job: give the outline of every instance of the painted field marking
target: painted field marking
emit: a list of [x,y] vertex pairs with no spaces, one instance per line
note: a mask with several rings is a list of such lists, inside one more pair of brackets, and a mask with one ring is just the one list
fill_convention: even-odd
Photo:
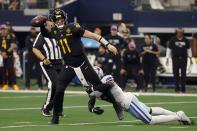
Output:
[[[60,124],[56,126],[79,126],[82,125],[80,126],[85,125],[94,125],[105,124],[109,124],[124,123],[130,123],[140,121],[138,120],[135,120],[131,121],[118,121],[106,122],[102,122],[88,123],[78,123],[64,124]],[[37,124],[33,125],[34,124],[30,125],[17,125],[5,126],[1,126],[0,129],[16,128],[33,127],[42,127],[53,126],[51,125],[35,125]]]
[[31,122],[15,122],[15,124],[29,124],[33,122]]
[[169,127],[171,128],[178,129],[189,128],[188,126],[172,126],[174,127]]
[[[197,101],[181,101],[179,102],[160,102],[150,103],[146,103],[144,104],[151,105],[161,105],[176,104],[190,104],[197,103]],[[41,108],[42,107],[39,107],[35,108],[0,108],[0,111],[7,111],[22,110],[40,110]],[[65,106],[62,108],[66,109],[81,108],[87,108],[87,106]],[[104,107],[110,107],[113,105],[99,105],[97,106]]]
[[[172,96],[177,97],[188,96],[192,96],[197,97],[197,94],[187,93],[183,94],[171,93],[157,93],[159,92],[153,93],[149,92],[143,93],[135,92],[131,92],[134,94],[141,96]],[[47,92],[47,90],[40,90],[42,91],[34,90],[21,90],[17,91],[13,90],[0,90],[0,94],[1,92],[4,93],[18,93],[33,94],[46,94]],[[88,94],[84,91],[65,91],[65,94],[76,94],[85,95]]]
[[[43,95],[40,95],[36,96],[11,96],[7,97],[9,96],[4,96],[0,97],[0,99],[17,99],[30,98],[44,98],[47,96]],[[79,95],[75,94],[71,95],[73,94],[69,94],[64,96],[65,97],[75,97],[86,96],[84,95]]]

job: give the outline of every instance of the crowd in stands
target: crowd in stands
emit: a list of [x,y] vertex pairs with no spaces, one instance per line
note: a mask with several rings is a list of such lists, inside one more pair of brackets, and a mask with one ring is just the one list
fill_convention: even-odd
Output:
[[10,10],[11,11],[15,11],[19,9],[20,9],[20,0],[0,0],[0,9]]
[[[144,35],[144,42],[140,45],[140,49],[137,50],[137,46],[135,42],[135,39],[131,37],[131,32],[129,28],[123,23],[117,25],[112,25],[110,28],[110,34],[104,37],[117,48],[118,52],[115,56],[109,53],[104,46],[100,45],[95,59],[94,65],[102,68],[105,74],[112,74],[116,82],[117,82],[124,90],[129,80],[133,80],[136,84],[136,90],[139,91],[146,92],[150,84],[154,93],[156,90],[156,71],[159,69],[160,72],[165,72],[165,70],[160,62],[158,58],[166,55],[166,48],[160,44],[161,42],[160,37],[153,38],[151,35],[147,34]],[[22,72],[21,65],[19,58],[17,54],[17,44],[18,42],[11,24],[10,22],[6,22],[0,26],[0,75],[0,84],[2,89],[7,90],[10,86],[15,90],[19,90],[16,79],[16,76],[22,76]],[[38,87],[39,90],[43,89],[42,74],[40,69],[39,62],[33,54],[32,51],[32,47],[35,39],[37,35],[37,30],[31,26],[29,35],[25,38],[26,64],[26,69],[25,73],[26,79],[25,85],[28,90],[32,88],[30,82],[32,70],[36,71],[36,75]],[[102,31],[99,27],[95,27],[94,33],[101,35]]]

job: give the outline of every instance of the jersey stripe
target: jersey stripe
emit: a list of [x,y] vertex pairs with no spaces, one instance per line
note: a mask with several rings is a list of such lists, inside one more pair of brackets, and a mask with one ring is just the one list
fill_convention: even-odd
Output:
[[53,45],[50,40],[51,39],[44,37],[46,38],[44,38],[46,42],[46,47],[47,45],[50,52],[50,59],[54,59],[55,57],[54,56]]

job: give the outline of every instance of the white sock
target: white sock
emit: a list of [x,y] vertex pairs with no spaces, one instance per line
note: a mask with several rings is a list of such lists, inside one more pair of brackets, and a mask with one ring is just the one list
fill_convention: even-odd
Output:
[[155,124],[168,122],[172,121],[176,121],[180,120],[178,116],[179,115],[173,114],[175,115],[164,115],[152,116],[151,122],[148,124]]
[[160,107],[151,107],[152,111],[152,115],[172,115],[176,114],[176,113],[165,109]]

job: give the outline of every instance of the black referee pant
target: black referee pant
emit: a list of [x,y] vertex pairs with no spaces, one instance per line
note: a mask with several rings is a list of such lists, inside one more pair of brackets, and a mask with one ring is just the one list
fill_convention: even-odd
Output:
[[[173,73],[175,81],[176,88],[175,89],[176,92],[181,92],[185,93],[186,91],[185,85],[186,83],[186,75],[187,61],[187,57],[175,57],[177,58],[172,58],[173,69]],[[181,83],[181,87],[180,89],[179,83]],[[180,70],[181,72],[180,74],[179,72]],[[181,74],[181,77],[180,75]]]
[[54,116],[58,116],[58,114],[61,110],[63,106],[63,104],[64,92],[68,85],[76,75],[77,75],[80,80],[80,81],[84,82],[85,86],[89,83],[93,86],[94,90],[96,90],[97,85],[102,84],[98,76],[89,62],[86,57],[86,59],[80,66],[75,68],[70,66],[66,65],[63,66],[61,71],[58,77],[57,86],[56,92],[54,98],[54,107],[53,114]]
[[[57,86],[57,79],[62,67],[62,61],[60,60],[51,60],[50,59],[51,63],[50,65],[44,65],[43,62],[40,62],[40,65],[45,77],[46,77],[48,84],[47,82],[48,90],[48,91],[45,103],[44,102],[43,108],[49,111],[52,110],[53,106],[53,100]],[[60,108],[60,112],[62,112],[62,108]]]

